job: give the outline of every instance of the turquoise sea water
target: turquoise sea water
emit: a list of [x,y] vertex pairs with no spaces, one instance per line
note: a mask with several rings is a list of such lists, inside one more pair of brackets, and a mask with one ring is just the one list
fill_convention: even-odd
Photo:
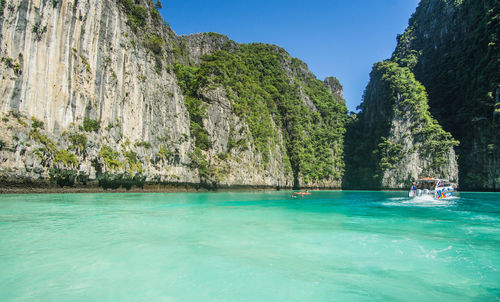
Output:
[[422,198],[409,200],[404,192],[316,192],[306,198],[290,199],[290,192],[252,192],[246,193],[99,194],[65,195],[0,195],[0,301],[377,301],[494,301],[500,299],[500,193],[460,193],[459,198],[443,201]]

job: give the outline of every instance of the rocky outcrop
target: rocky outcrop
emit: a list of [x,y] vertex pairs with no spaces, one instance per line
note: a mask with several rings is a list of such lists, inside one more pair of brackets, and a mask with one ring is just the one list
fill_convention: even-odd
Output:
[[326,79],[325,77],[324,84],[325,86],[329,91],[332,95],[336,95],[337,96],[341,99],[343,98],[343,88],[338,79],[334,77],[327,77]]
[[500,75],[499,70],[500,50],[499,36],[500,20],[500,9],[497,0],[474,1],[426,0],[421,2],[409,22],[409,26],[403,34],[398,37],[398,43],[391,60],[411,69],[417,80],[423,84],[428,92],[430,111],[443,127],[462,143],[456,148],[460,167],[460,188],[470,190],[497,190],[500,186],[500,122],[499,115]]
[[454,149],[458,142],[453,139],[450,134],[442,130],[441,126],[432,118],[428,110],[427,99],[424,87],[416,81],[409,69],[400,67],[396,63],[385,61],[374,65],[370,81],[366,89],[360,112],[350,126],[346,140],[346,159],[347,171],[344,181],[344,187],[348,188],[397,189],[408,188],[414,180],[424,177],[434,177],[448,179],[454,183],[458,183],[458,169]]
[[[361,112],[349,133],[351,143],[355,138],[362,146],[366,140],[372,141],[370,148],[349,145],[345,148],[348,156],[346,182],[352,185],[356,178],[377,171],[375,178],[365,179],[373,187],[392,187],[395,179],[405,179],[405,174],[431,176],[441,175],[454,178],[456,168],[451,151],[447,153],[441,142],[450,140],[443,137],[437,140],[431,139],[425,145],[432,156],[426,160],[420,154],[416,155],[414,141],[423,135],[416,135],[412,127],[421,123],[411,115],[405,117],[393,110],[375,105],[377,99],[381,99],[381,105],[394,104],[408,98],[407,90],[416,87],[413,78],[424,86],[428,94],[428,110],[437,121],[428,133],[443,133],[437,123],[461,143],[455,147],[460,168],[460,189],[471,190],[497,190],[500,185],[499,108],[500,81],[498,63],[500,55],[498,37],[500,14],[498,1],[490,0],[480,1],[422,0],[410,19],[408,28],[397,38],[398,43],[390,61],[375,66],[370,83],[366,90]],[[383,160],[392,156],[382,156],[380,146],[395,151],[401,150],[405,155],[394,161],[398,167],[392,167]],[[393,69],[401,68],[403,77],[399,78],[386,73],[380,74],[381,66],[389,67],[390,63],[397,64]],[[374,137],[352,138],[351,134],[360,132],[358,126]],[[432,167],[433,158],[438,158],[443,171],[425,168]],[[387,82],[395,94],[387,96],[387,89],[381,89],[382,82]],[[362,163],[360,167],[364,172],[355,172],[353,163]],[[359,155],[349,153],[363,151],[369,160],[364,159]],[[386,121],[392,121],[381,128],[374,126],[382,125]],[[411,135],[403,139],[405,131]],[[376,150],[377,154],[371,155],[370,150]]]
[[237,48],[238,44],[227,37],[227,36],[216,33],[211,32],[207,33],[201,33],[179,36],[177,38],[177,48],[181,55],[176,57],[185,64],[199,65],[203,56],[211,54],[224,48],[232,50]]
[[[212,66],[206,57],[220,52],[239,53],[242,46],[221,35],[213,33],[178,36],[165,24],[151,1],[109,0],[70,1],[66,0],[7,0],[1,2],[0,33],[0,117],[0,176],[3,182],[49,181],[64,185],[94,182],[105,188],[128,187],[146,183],[187,184],[212,188],[229,186],[290,187],[294,186],[339,187],[343,171],[342,152],[344,103],[318,84],[306,65],[275,46],[266,46],[263,53],[281,61],[276,67],[288,80],[254,88],[263,92],[260,96],[244,95],[236,88],[250,84],[241,79],[237,87],[221,82],[216,66]],[[333,125],[341,130],[333,130],[337,134],[319,153],[311,158],[304,150],[296,151],[299,134],[316,134]],[[254,115],[242,110],[242,104],[260,104],[263,95],[267,103]],[[327,173],[311,173],[324,156],[330,166]],[[291,100],[308,119],[298,119],[291,111]],[[202,78],[189,78],[194,69],[206,76],[205,82],[195,82]],[[187,91],[186,81],[196,83],[194,91]],[[265,130],[256,126],[265,121]],[[325,112],[328,108],[335,108],[330,115]],[[313,122],[323,126],[313,128]]]

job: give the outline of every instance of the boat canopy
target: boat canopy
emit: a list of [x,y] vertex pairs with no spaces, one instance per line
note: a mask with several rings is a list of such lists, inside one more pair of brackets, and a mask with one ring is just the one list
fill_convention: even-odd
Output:
[[436,186],[443,187],[447,186],[451,186],[451,184],[449,180],[440,179],[434,178],[422,178],[417,181],[417,187],[421,188],[432,189]]

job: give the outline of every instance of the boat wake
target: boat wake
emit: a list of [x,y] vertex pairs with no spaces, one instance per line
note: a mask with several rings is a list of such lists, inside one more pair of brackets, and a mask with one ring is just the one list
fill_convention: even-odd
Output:
[[427,195],[423,196],[419,196],[411,198],[407,197],[390,198],[388,202],[384,202],[383,205],[396,206],[417,206],[425,207],[448,206],[452,206],[456,204],[457,197],[451,197],[444,199],[439,199],[432,197],[434,196]]

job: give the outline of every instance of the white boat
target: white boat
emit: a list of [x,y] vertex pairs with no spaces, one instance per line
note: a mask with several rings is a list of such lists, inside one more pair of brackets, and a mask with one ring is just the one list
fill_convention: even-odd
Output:
[[432,196],[437,199],[448,198],[453,196],[455,190],[452,184],[447,180],[432,178],[420,178],[417,182],[413,184],[409,192],[409,197],[424,196]]

